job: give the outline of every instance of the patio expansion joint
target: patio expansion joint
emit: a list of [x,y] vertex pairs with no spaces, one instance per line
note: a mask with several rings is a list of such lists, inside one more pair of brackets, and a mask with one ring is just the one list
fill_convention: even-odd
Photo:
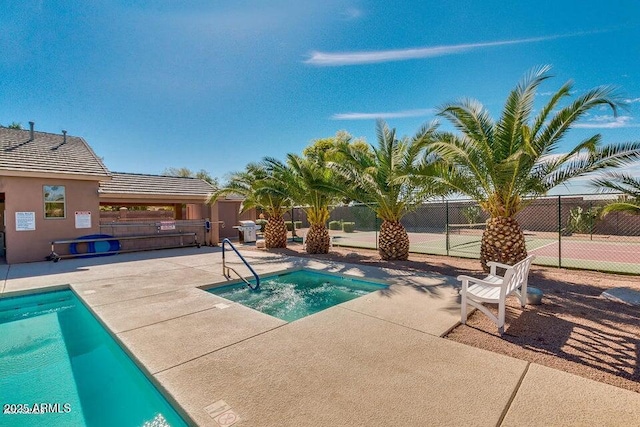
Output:
[[172,265],[176,267],[175,269],[198,269],[202,267],[207,267],[208,265],[209,264],[195,265],[196,266],[189,264],[177,262],[172,260],[173,261],[167,261],[167,263]]
[[218,309],[215,307],[210,307],[199,310],[193,311],[192,312],[168,318],[151,323],[136,327],[116,332],[118,334],[125,333],[155,325],[182,318],[196,314],[208,311]]
[[[103,303],[93,304],[88,304],[92,307],[101,307],[120,303],[124,302],[133,301],[159,295],[162,295],[170,293],[175,292],[183,288],[177,288],[173,289],[148,295],[144,295],[130,298],[126,299],[122,299],[115,301]],[[78,294],[83,295],[81,290],[76,288],[76,283],[71,285]]]
[[151,373],[154,376],[191,362],[198,359],[202,358],[215,353],[219,351],[236,345],[278,329],[282,327],[286,326],[290,323],[285,323],[275,327],[259,333],[221,347],[209,352],[200,355],[167,368]]
[[527,362],[525,368],[508,401],[504,408],[496,425],[496,427],[500,427],[502,424],[522,384],[531,365],[531,362]]
[[[384,322],[418,332],[427,335],[440,338],[443,338],[443,335],[436,335],[419,329],[413,328],[409,326],[378,317],[365,313],[350,308],[344,307],[336,307],[337,309],[341,309],[349,311],[364,316]],[[446,335],[447,331],[444,335]]]

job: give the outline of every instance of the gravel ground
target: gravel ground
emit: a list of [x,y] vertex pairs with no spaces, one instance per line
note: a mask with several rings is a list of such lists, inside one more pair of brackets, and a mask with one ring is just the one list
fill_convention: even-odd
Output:
[[[544,291],[543,305],[528,305],[522,310],[516,297],[508,297],[505,333],[501,338],[498,334],[496,325],[478,311],[469,316],[467,324],[458,326],[446,336],[447,339],[543,365],[640,393],[640,308],[602,298],[599,294],[610,288],[623,286],[640,291],[640,277],[533,266],[530,273],[529,284]],[[466,274],[478,276],[482,274],[479,261],[449,257],[411,254],[408,261],[382,261],[376,251],[350,248],[334,248],[328,255],[313,255],[313,258],[391,267],[406,270],[430,271],[451,276]],[[270,251],[297,256],[309,256],[302,249],[302,245],[294,242],[286,249]]]

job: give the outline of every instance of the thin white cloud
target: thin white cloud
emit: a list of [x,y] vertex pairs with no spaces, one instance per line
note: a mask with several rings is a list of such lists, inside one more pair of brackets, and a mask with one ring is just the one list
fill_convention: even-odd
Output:
[[360,9],[354,7],[350,7],[345,10],[341,15],[342,15],[344,19],[349,20],[355,20],[363,16],[363,11]]
[[615,117],[608,115],[599,115],[592,118],[587,122],[583,123],[578,123],[572,126],[575,128],[598,129],[625,128],[640,127],[640,124],[632,123],[632,116],[621,116]]
[[537,95],[542,96],[550,96],[555,94],[556,93],[552,91],[549,91],[545,92],[538,92]]
[[346,113],[338,113],[333,115],[330,119],[337,120],[362,120],[381,119],[400,118],[415,117],[426,116],[433,113],[434,109],[415,109],[413,110],[406,110],[394,112],[365,113],[356,112]]
[[636,97],[638,98],[633,98],[625,99],[624,102],[628,104],[635,103],[636,103],[640,102],[640,97]]
[[412,59],[429,58],[462,53],[467,51],[490,47],[521,44],[537,42],[580,35],[585,33],[573,34],[556,35],[540,37],[489,42],[439,46],[433,47],[413,48],[393,50],[340,52],[335,53],[312,51],[309,58],[303,62],[307,64],[319,66],[338,66],[376,63],[408,60]]

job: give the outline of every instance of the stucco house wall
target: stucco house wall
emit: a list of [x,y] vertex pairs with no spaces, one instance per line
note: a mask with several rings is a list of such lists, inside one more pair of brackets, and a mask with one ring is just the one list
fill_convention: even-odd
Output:
[[[218,244],[218,208],[206,204],[214,188],[209,182],[195,178],[110,172],[83,138],[67,135],[66,130],[59,134],[35,131],[35,124],[30,122],[30,130],[14,129],[0,127],[0,206],[2,217],[0,232],[4,232],[5,252],[0,245],[0,263],[3,256],[8,264],[45,260],[51,252],[51,242],[57,240],[72,240],[89,234],[103,234],[100,224],[100,205],[133,206],[174,206],[175,221],[186,220],[183,227],[194,227],[200,244]],[[62,186],[65,190],[65,216],[60,218],[45,218],[45,186]],[[54,247],[56,254],[66,255],[70,249],[68,243]],[[133,250],[147,249],[142,239],[127,239],[129,243],[136,241],[142,244],[126,249]],[[207,232],[204,225],[206,217],[212,220],[211,229]],[[159,237],[151,233],[157,242],[170,236]],[[201,224],[188,224],[189,220],[200,220]],[[18,226],[16,218],[17,212],[22,218]]]
[[202,203],[204,204],[186,204],[186,211],[187,219],[208,219],[210,222],[210,229],[204,233],[204,238],[200,241],[207,245],[217,245],[220,243],[219,222],[218,207],[217,203],[211,204]]
[[[91,181],[17,177],[5,176],[0,178],[0,192],[5,194],[5,228],[6,260],[8,264],[20,262],[43,261],[51,251],[51,240],[75,238],[84,235],[99,233],[99,214],[98,181]],[[65,218],[45,218],[44,186],[65,186]],[[33,212],[35,219],[35,230],[25,231],[16,231],[16,212]],[[75,217],[76,212],[91,212],[91,228],[76,228]]]
[[229,238],[233,239],[238,238],[239,234],[238,230],[232,227],[239,225],[239,220],[256,220],[256,209],[250,209],[240,214],[242,200],[227,200],[221,199],[214,204],[214,208],[216,209],[220,223],[218,227],[219,235],[219,239]]

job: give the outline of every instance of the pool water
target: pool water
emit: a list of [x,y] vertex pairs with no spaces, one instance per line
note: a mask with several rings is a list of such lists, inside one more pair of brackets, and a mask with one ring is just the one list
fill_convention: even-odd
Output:
[[259,290],[253,290],[243,283],[213,288],[209,292],[286,321],[290,322],[315,313],[336,305],[387,287],[387,286],[366,281],[304,270],[273,276],[261,278]]
[[187,426],[185,422],[109,334],[71,291],[66,290],[18,297],[0,299],[0,393],[2,408],[0,415],[0,426]]

